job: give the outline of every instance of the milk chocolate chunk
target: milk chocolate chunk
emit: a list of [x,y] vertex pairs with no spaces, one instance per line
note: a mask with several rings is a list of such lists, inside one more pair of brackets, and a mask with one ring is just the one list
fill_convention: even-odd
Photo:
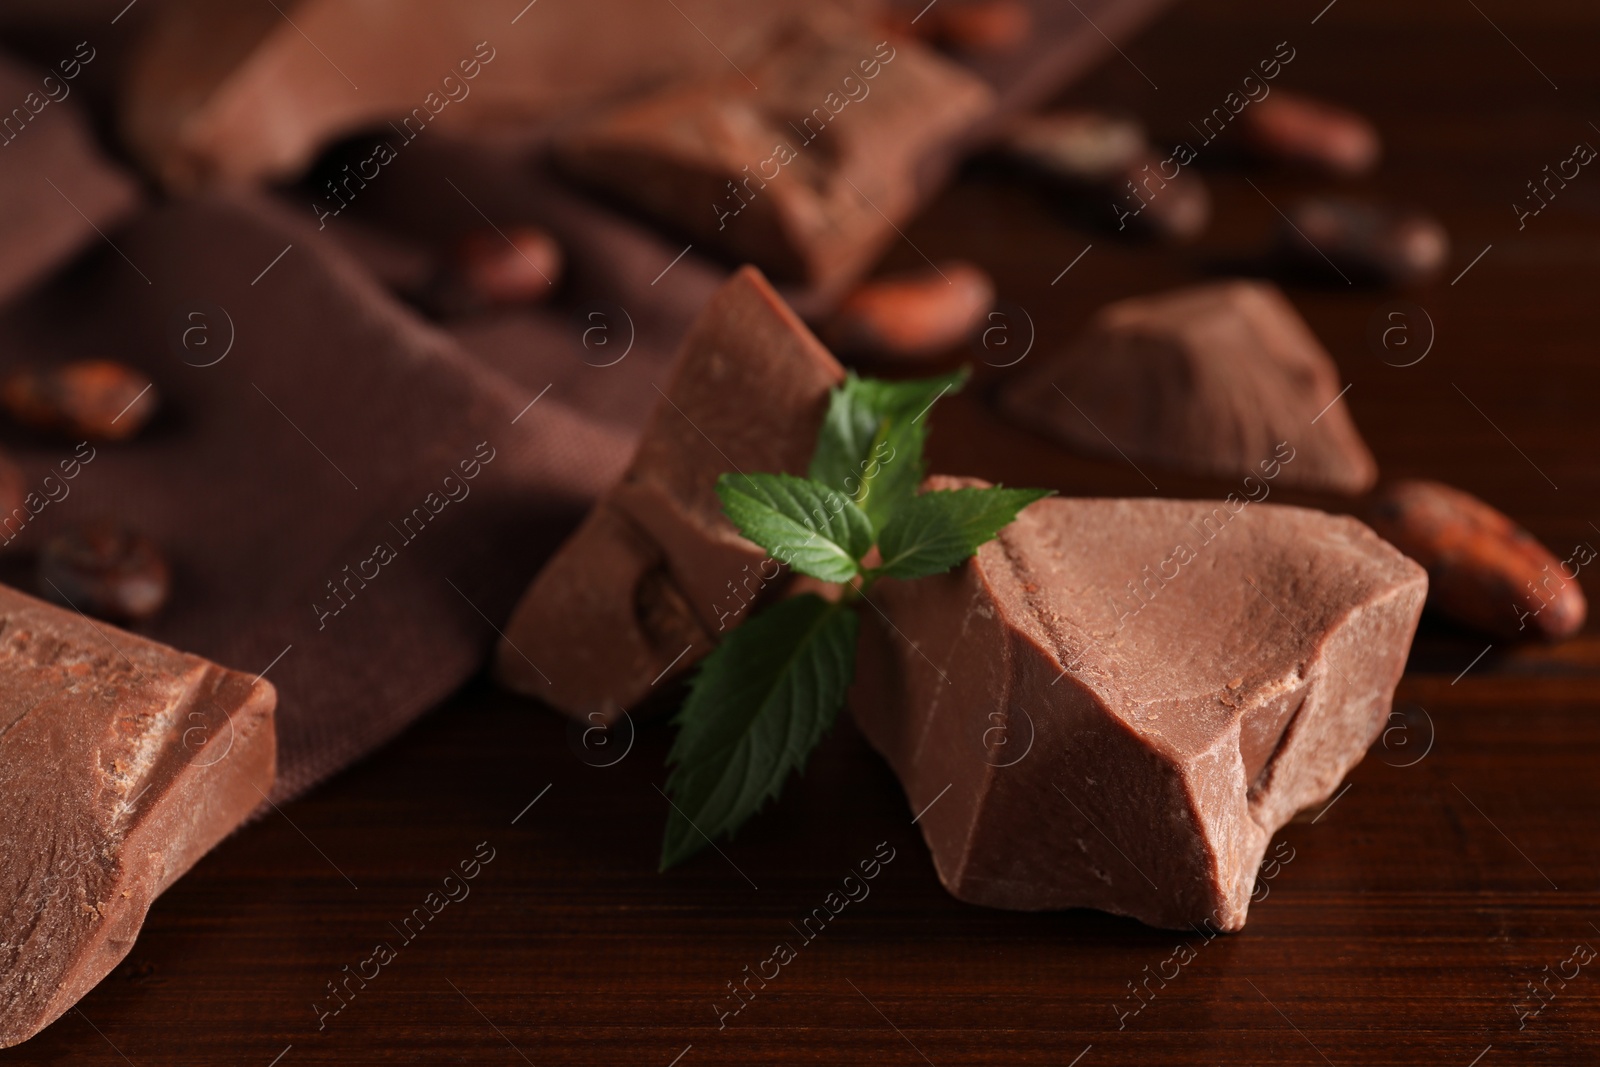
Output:
[[914,40],[884,40],[853,21],[820,17],[796,24],[764,57],[740,73],[670,89],[612,111],[562,143],[558,157],[569,174],[624,201],[734,260],[752,262],[776,279],[828,287],[861,275],[918,205],[916,168],[990,110],[995,96],[988,85]]
[[581,718],[594,714],[606,722],[647,695],[653,679],[686,648],[690,663],[710,650],[712,640],[667,573],[661,548],[608,500],[602,499],[532,583],[512,618],[497,655],[497,676],[510,688],[536,696]]
[[1267,475],[1282,484],[1358,495],[1376,480],[1376,464],[1341,401],[1338,371],[1329,355],[1279,289],[1261,282],[1231,281],[1123,300],[1103,308],[1073,347],[1027,371],[1000,394],[1001,408],[1017,421],[1078,450],[1120,458],[1124,456],[1231,479]]
[[1597,558],[1594,548],[1582,543],[1563,561],[1506,515],[1472,495],[1438,482],[1409,479],[1384,488],[1372,503],[1369,516],[1376,531],[1427,569],[1430,579],[1429,607],[1456,622],[1510,639],[1534,637],[1555,641],[1570,637],[1583,627],[1587,610],[1586,599],[1577,578],[1580,568]]
[[714,482],[727,470],[806,472],[830,391],[844,376],[842,368],[753,268],[746,267],[719,289],[686,336],[628,469],[575,534],[552,557],[518,603],[495,655],[498,678],[511,688],[542,699],[581,720],[595,713],[608,719],[708,653],[720,635],[746,619],[756,601],[776,596],[783,575],[778,564],[738,533],[723,513]]
[[1037,501],[962,567],[944,576],[878,584],[873,595],[889,623],[869,615],[853,711],[865,735],[895,768],[947,890],[968,903],[1023,910],[1089,907],[1133,917],[1156,927],[1238,930],[1245,922],[1256,872],[1272,835],[1298,811],[1326,800],[1382,730],[1426,594],[1426,573],[1356,520],[1300,508],[1191,501],[1059,499]]
[[57,1018],[111,971],[130,949],[153,900],[260,805],[276,776],[273,685],[0,587],[0,934],[0,1047],[22,1042]]
[[436,124],[458,132],[571,112],[653,85],[748,64],[769,43],[778,23],[816,6],[813,0],[774,0],[755,11],[738,0],[681,0],[676,4],[642,5],[632,0],[599,0],[528,11],[516,0],[393,0],[373,7],[328,0],[252,4],[172,0],[150,12],[146,35],[120,98],[122,133],[148,168],[170,188],[185,189],[216,182],[240,183],[291,177],[304,169],[325,145],[366,128],[378,129],[397,153]]

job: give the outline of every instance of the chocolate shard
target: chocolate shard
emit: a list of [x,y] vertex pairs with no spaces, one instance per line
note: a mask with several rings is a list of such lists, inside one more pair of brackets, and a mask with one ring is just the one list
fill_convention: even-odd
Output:
[[777,25],[816,6],[809,0],[773,0],[756,11],[739,0],[684,0],[676,4],[641,5],[633,0],[590,0],[584,4],[550,5],[512,30],[527,4],[516,0],[396,0],[366,8],[335,0],[253,4],[171,0],[150,11],[143,40],[131,63],[118,101],[122,134],[147,168],[169,188],[186,190],[216,182],[239,184],[291,177],[303,170],[325,145],[365,129],[377,129],[398,152],[436,122],[458,133],[569,113],[674,79],[700,76],[750,62],[769,43]]
[[153,900],[260,805],[276,777],[273,685],[103,625],[0,586],[0,863],[0,1048],[25,1040],[62,1014],[115,967],[130,949]]
[[[646,695],[651,681],[686,647],[707,653],[714,643],[666,571],[661,548],[608,500],[603,498],[541,571],[518,604],[497,651],[496,674],[507,687],[540,698],[580,719],[596,714],[606,722]],[[547,663],[549,674],[536,664]]]
[[[775,471],[805,474],[831,389],[842,381],[845,372],[753,267],[745,267],[713,296],[678,351],[672,377],[650,416],[630,466],[576,533],[553,556],[519,601],[496,653],[496,674],[507,687],[545,700],[578,719],[597,714],[608,720],[711,651],[719,635],[746,618],[750,603],[776,595],[781,568],[760,549],[742,537],[723,514],[714,486],[722,472]],[[548,681],[533,663],[548,663]]]
[[1351,494],[1367,491],[1377,479],[1376,463],[1342,403],[1337,366],[1295,309],[1276,287],[1260,282],[1230,281],[1123,300],[1101,309],[1078,342],[1052,359],[1043,360],[1000,392],[1000,406],[1011,418],[1070,447],[1094,454],[1153,461],[1178,469],[1229,478],[1259,476],[1270,467],[1281,484]]
[[1354,519],[1277,505],[1232,508],[1216,502],[1053,498],[1035,503],[969,562],[946,576],[879,584],[874,595],[888,622],[864,628],[861,672],[850,703],[864,734],[895,768],[948,891],[969,903],[1024,910],[1093,907],[1162,927],[1237,930],[1244,924],[1256,873],[1270,839],[1296,812],[1326,800],[1382,730],[1426,594],[1425,572]]
[[808,283],[830,291],[863,274],[919,203],[917,168],[993,109],[995,93],[981,80],[912,39],[884,40],[853,20],[821,16],[796,23],[763,58],[741,73],[674,88],[617,109],[562,142],[558,158],[566,171],[737,261],[753,262],[777,280]]

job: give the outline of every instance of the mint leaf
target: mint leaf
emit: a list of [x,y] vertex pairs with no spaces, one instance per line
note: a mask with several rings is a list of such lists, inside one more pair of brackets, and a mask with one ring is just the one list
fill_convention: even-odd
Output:
[[968,376],[964,369],[945,376],[905,382],[892,382],[859,378],[852,372],[842,387],[833,390],[809,470],[810,478],[851,497],[867,513],[875,531],[881,531],[897,505],[913,497],[924,476],[922,451],[926,440],[929,410],[935,401],[960,389]]
[[934,491],[919,495],[899,506],[878,541],[883,563],[871,573],[873,577],[915,578],[944,572],[968,558],[1016,517],[1021,508],[1052,493],[1045,490],[994,487]]
[[854,672],[858,618],[853,611],[810,594],[778,602],[735,629],[698,669],[687,701],[674,720],[679,730],[667,762],[673,768],[666,784],[672,800],[661,856],[661,870],[677,865],[711,840],[732,832],[777,794],[790,772],[800,768],[834,720]]
[[873,544],[873,532],[867,516],[845,496],[822,484],[786,474],[722,474],[716,488],[726,513],[743,535],[798,571],[829,582],[847,582],[860,573],[858,562]]

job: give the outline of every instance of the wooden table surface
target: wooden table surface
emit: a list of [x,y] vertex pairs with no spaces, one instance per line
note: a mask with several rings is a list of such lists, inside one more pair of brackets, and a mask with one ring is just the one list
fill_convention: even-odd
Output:
[[[1600,1021],[1600,947],[1600,627],[1559,648],[1513,648],[1427,620],[1397,700],[1398,717],[1331,806],[1286,826],[1246,931],[1209,942],[1094,913],[1014,914],[962,905],[942,891],[894,777],[844,722],[785,796],[732,843],[667,875],[655,874],[668,730],[648,723],[617,763],[623,742],[589,750],[556,715],[476,683],[367,762],[235,835],[157,902],[125,965],[44,1034],[0,1056],[5,1064],[531,1063],[536,1064],[1225,1064],[1592,1064]],[[1138,113],[1163,140],[1181,136],[1283,40],[1297,55],[1277,84],[1349,102],[1378,120],[1387,141],[1385,168],[1359,188],[1432,209],[1449,225],[1456,247],[1444,280],[1402,295],[1311,277],[1287,287],[1352,384],[1345,398],[1387,476],[1440,476],[1503,507],[1564,556],[1580,541],[1600,542],[1595,295],[1600,269],[1600,174],[1582,173],[1520,231],[1512,203],[1579,141],[1600,144],[1594,49],[1600,17],[1584,2],[1305,0],[1184,4],[1071,95]],[[910,229],[891,266],[960,254],[994,272],[1004,300],[1029,312],[1039,353],[1065,341],[1093,308],[1118,297],[1252,267],[1284,201],[1323,182],[1240,166],[1220,144],[1202,159],[1215,199],[1215,226],[1196,248],[1133,246],[1078,225],[1037,191],[990,167],[974,167]],[[995,420],[982,386],[1005,372],[979,364],[981,382],[935,421],[936,467],[1077,493],[1142,495],[1151,489],[1129,465],[1075,459]],[[880,842],[895,855],[881,876],[724,1027],[728,982],[740,980]],[[1402,296],[1425,310],[1437,334],[1428,356],[1412,367],[1368,343],[1369,322]],[[406,942],[395,928],[473,854],[493,856],[455,901]],[[383,940],[399,953],[335,1015],[329,992]],[[1228,489],[1151,470],[1161,495],[1222,494]],[[1274,499],[1342,506],[1284,492]]]

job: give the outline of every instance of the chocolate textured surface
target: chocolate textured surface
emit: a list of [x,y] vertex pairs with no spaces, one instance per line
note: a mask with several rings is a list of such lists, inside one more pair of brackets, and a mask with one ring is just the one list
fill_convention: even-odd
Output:
[[[759,17],[735,0],[685,0],[677,12],[672,5],[640,5],[629,0],[596,0],[580,5],[554,5],[539,12],[537,24],[513,25],[526,4],[517,0],[393,0],[382,5],[351,5],[338,0],[304,0],[292,6],[292,21],[271,4],[214,3],[209,0],[171,0],[157,9],[120,99],[124,135],[149,168],[170,186],[187,190],[207,183],[290,177],[304,168],[324,145],[361,129],[409,119],[411,136],[438,121],[458,131],[513,119],[525,121],[570,112],[665,80],[719,72],[730,62],[748,62],[770,39],[775,22],[813,4],[790,0],[763,5]],[[511,59],[500,58],[509,34],[515,35]],[[723,42],[721,56],[702,33]]]
[[551,559],[517,605],[498,648],[495,665],[501,681],[582,719],[596,713],[609,719],[644,696],[655,684],[708,654],[717,636],[740,622],[780,575],[779,565],[733,529],[714,490],[717,477],[728,470],[805,473],[830,389],[843,380],[843,370],[753,268],[744,268],[719,290],[691,328],[626,472],[583,525]]
[[1330,356],[1280,290],[1265,283],[1232,281],[1118,301],[1099,311],[1084,335],[1067,350],[1036,365],[1001,391],[1000,404],[1010,417],[1071,447],[1091,453],[1155,461],[1175,468],[1225,477],[1251,477],[1286,441],[1295,458],[1281,467],[1282,484],[1354,494],[1368,490],[1376,479],[1376,464],[1339,397],[1339,374]]
[[1382,729],[1427,590],[1425,573],[1356,520],[1298,508],[1177,501],[1048,499],[1034,504],[963,567],[943,577],[880,585],[877,600],[891,625],[864,628],[862,676],[851,698],[858,724],[899,775],[945,887],[964,901],[1014,909],[1099,908],[1163,927],[1235,930],[1243,926],[1257,868],[1272,834],[1298,811],[1328,797]]
[[826,288],[860,275],[897,235],[895,228],[919,203],[918,169],[993,110],[996,96],[982,80],[912,39],[887,39],[850,20],[820,18],[796,23],[744,77],[737,72],[628,103],[562,142],[559,156],[567,172],[739,261],[751,261],[778,280],[810,283]]
[[0,1047],[23,1041],[60,1015],[113,968],[130,949],[152,901],[260,805],[273,786],[276,758],[273,685],[133,635],[92,624],[81,616],[0,587],[0,822]]

